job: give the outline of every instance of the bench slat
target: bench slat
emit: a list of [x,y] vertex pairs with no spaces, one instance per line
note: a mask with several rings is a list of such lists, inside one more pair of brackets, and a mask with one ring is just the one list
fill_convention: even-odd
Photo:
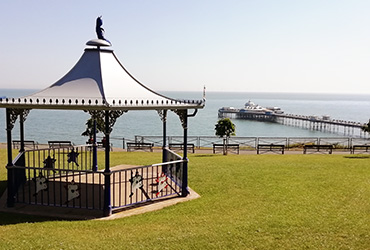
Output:
[[308,144],[310,145],[304,145],[304,149],[303,153],[306,154],[306,152],[310,149],[316,149],[312,152],[320,152],[321,149],[324,149],[330,153],[328,154],[332,154],[332,151],[334,147],[332,147],[334,146],[330,144],[322,145],[314,145]]
[[141,143],[131,142],[133,143],[128,142],[126,143],[127,147],[127,150],[128,152],[132,150],[132,149],[135,150],[142,150],[149,149],[152,153],[153,151],[153,149],[154,143],[143,143],[139,142]]
[[[34,149],[38,149],[38,142],[31,140],[24,140],[23,143],[24,141],[24,146],[26,147],[30,147]],[[21,144],[21,141],[19,140],[14,140],[12,141],[13,145],[14,150],[15,149],[19,149]]]
[[286,145],[280,144],[258,144],[257,147],[257,154],[260,154],[261,151],[270,152],[274,152],[278,151],[284,154],[285,146]]
[[[182,143],[170,143],[169,145],[169,149],[178,149],[183,150],[184,148],[184,144]],[[191,143],[188,143],[187,146],[187,150],[190,151],[191,149],[192,153],[195,153],[195,145]]]
[[[233,150],[233,149],[236,150],[237,154],[239,154],[240,150],[239,144],[225,144],[226,150],[226,151]],[[213,146],[213,153],[216,153],[216,149],[222,149],[224,148],[224,144],[220,144],[214,143]]]
[[368,152],[370,148],[370,145],[366,145],[368,144],[364,145],[353,145],[350,150],[352,155],[353,153],[354,155],[355,150],[363,151]]
[[56,148],[67,147],[69,148],[74,146],[72,142],[70,141],[48,141],[49,148]]

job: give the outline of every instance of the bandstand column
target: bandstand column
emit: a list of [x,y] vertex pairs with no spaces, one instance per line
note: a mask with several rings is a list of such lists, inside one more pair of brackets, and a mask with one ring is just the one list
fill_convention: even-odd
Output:
[[7,166],[12,166],[12,130],[13,126],[11,122],[11,118],[10,109],[6,109],[6,122],[7,128],[6,126],[7,136],[7,159],[8,161]]
[[[97,157],[97,136],[96,138],[97,132],[97,124],[103,121],[104,117],[104,115],[103,111],[93,110],[89,110],[91,111],[84,111],[89,113],[93,122],[92,135],[92,169],[93,171],[97,171],[98,170]],[[104,132],[106,131],[101,131]]]
[[189,193],[188,186],[188,166],[187,147],[187,143],[188,137],[187,133],[188,125],[188,117],[194,117],[198,111],[199,110],[195,109],[193,114],[188,114],[188,110],[186,109],[184,110],[173,110],[179,117],[181,121],[183,128],[183,142],[184,146],[183,151],[183,161],[184,159],[183,166],[182,189],[181,194],[182,197],[186,197]]
[[97,159],[97,143],[96,139],[97,129],[97,124],[96,117],[93,117],[93,164],[92,169],[93,171],[97,171],[98,170]]
[[184,145],[183,158],[184,159],[183,166],[183,172],[182,189],[182,193],[181,191],[182,197],[186,197],[189,193],[188,188],[188,166],[187,147],[187,138],[188,120],[188,116],[187,109],[184,113],[183,120],[183,140]]
[[24,115],[22,112],[20,115],[20,148],[19,152],[23,152],[25,151],[24,134]]
[[105,136],[106,140],[105,151],[105,171],[104,169],[105,182],[104,187],[105,185],[104,192],[104,209],[103,207],[104,212],[104,216],[109,216],[112,214],[111,197],[111,183],[110,179],[111,175],[110,164],[110,129],[109,112],[107,109],[105,112]]
[[159,114],[162,121],[163,127],[163,135],[162,154],[162,162],[166,162],[168,161],[167,148],[167,110],[157,110],[158,114]]
[[7,108],[6,111],[6,120],[7,128],[6,126],[7,136],[7,158],[8,162],[6,167],[7,169],[7,190],[8,188],[7,205],[9,207],[14,207],[15,198],[13,188],[14,190],[14,171],[12,161],[12,132],[13,124],[11,120],[11,110]]
[[[16,113],[19,114],[20,134],[20,144],[19,157],[16,163],[17,167],[21,166],[24,167],[26,166],[25,153],[25,142],[24,127],[24,123],[28,114],[30,110],[18,110],[20,111]],[[13,170],[14,186],[12,187],[16,190],[18,189],[20,185],[25,183],[26,181],[26,172],[25,168],[18,168]]]

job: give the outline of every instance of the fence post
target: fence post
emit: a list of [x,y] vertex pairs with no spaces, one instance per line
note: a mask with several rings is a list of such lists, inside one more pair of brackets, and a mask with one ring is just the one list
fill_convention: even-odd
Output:
[[288,149],[286,150],[289,150],[289,142],[288,138],[285,138],[286,142],[285,141],[286,146],[284,146]]
[[[167,110],[163,110],[162,117],[161,116],[162,120],[163,132],[162,151],[162,162],[167,162],[168,160],[167,143],[166,138],[167,140]],[[163,170],[165,168],[162,168],[162,172]]]

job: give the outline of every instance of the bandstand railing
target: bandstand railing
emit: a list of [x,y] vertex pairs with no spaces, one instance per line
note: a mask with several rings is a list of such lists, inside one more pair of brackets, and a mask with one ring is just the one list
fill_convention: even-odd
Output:
[[13,163],[14,177],[14,194],[16,203],[22,203],[38,205],[92,209],[103,210],[103,196],[104,176],[103,171],[92,171],[92,151],[90,147],[84,146],[78,146],[74,147],[50,148],[34,150],[28,150],[19,154]]
[[168,162],[144,166],[116,170],[112,170],[111,184],[112,186],[112,205],[113,209],[119,209],[128,206],[166,197],[175,196],[180,196],[182,191],[183,164],[184,160],[174,152],[168,150]]

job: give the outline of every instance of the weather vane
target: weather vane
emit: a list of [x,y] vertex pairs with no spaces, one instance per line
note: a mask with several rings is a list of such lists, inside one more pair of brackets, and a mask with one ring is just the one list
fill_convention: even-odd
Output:
[[106,41],[109,42],[110,45],[112,43],[104,37],[104,32],[105,32],[104,28],[102,28],[103,23],[102,16],[99,16],[96,20],[96,31],[98,39],[101,39]]

